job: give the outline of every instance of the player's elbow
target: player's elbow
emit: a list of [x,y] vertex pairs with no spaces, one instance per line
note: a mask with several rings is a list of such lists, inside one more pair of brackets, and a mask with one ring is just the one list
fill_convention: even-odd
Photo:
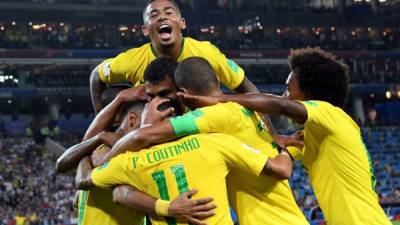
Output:
[[291,168],[288,166],[282,166],[282,168],[279,168],[276,173],[276,177],[280,180],[284,180],[289,179],[292,173],[292,168]]
[[56,171],[59,173],[63,173],[67,172],[66,163],[65,165],[65,160],[61,157],[57,159],[56,166]]
[[274,179],[282,180],[289,179],[292,173],[292,166],[293,168],[292,162],[285,159],[283,161],[282,159],[279,155],[277,158],[271,159],[267,161],[267,164],[265,168],[265,173],[270,176],[276,178]]

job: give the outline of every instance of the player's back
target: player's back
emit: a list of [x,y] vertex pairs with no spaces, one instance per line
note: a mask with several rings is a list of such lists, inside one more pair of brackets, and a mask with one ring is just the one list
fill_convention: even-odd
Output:
[[[222,224],[226,225],[233,224],[230,216],[225,179],[231,167],[238,167],[254,174],[260,174],[267,160],[267,156],[255,149],[250,148],[237,139],[231,136],[223,134],[214,133],[212,134],[203,134],[188,136],[173,142],[154,146],[136,153],[128,152],[113,158],[105,168],[94,173],[93,179],[97,186],[108,186],[103,183],[116,182],[122,182],[130,184],[147,193],[155,197],[166,200],[170,200],[191,189],[198,189],[199,191],[195,198],[212,196],[217,207],[216,210],[216,215],[206,220],[207,224],[212,225]],[[158,220],[154,220],[152,224],[174,224],[172,220],[166,222],[162,217]],[[114,173],[109,171],[123,170],[124,176],[112,177]],[[103,171],[108,174],[103,176],[107,181],[102,180],[99,175]],[[118,169],[122,164],[122,169]]]
[[[245,225],[254,224],[257,219],[257,224],[278,225],[285,225],[290,224],[302,225],[309,224],[295,201],[292,191],[287,180],[278,180],[266,175],[257,176],[243,170],[236,168],[232,169],[227,177],[228,193],[230,203],[238,213],[239,223]],[[220,132],[232,135],[250,146],[259,150],[270,157],[276,157],[279,153],[273,142],[272,138],[258,114],[234,102],[229,102],[201,108],[170,120],[176,134],[181,135],[189,133]]]
[[380,206],[378,197],[374,190],[375,180],[373,172],[373,165],[371,161],[367,150],[362,140],[360,129],[356,123],[341,109],[323,101],[308,101],[303,103],[307,109],[308,118],[305,124],[305,143],[303,163],[309,174],[310,180],[319,203],[329,224],[391,224]]

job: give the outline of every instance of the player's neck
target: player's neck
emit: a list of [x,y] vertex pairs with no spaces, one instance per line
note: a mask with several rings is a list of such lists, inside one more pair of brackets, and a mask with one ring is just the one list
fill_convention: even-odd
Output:
[[177,42],[170,46],[163,46],[159,45],[155,47],[155,53],[157,57],[164,57],[171,58],[177,60],[179,57],[182,51],[183,45],[183,37],[177,41]]

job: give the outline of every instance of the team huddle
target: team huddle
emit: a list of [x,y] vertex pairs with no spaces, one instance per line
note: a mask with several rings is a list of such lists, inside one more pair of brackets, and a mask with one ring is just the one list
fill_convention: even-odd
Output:
[[[313,189],[328,225],[391,225],[380,205],[378,197],[374,190],[375,180],[372,163],[362,139],[359,127],[342,109],[348,93],[348,68],[333,55],[317,48],[293,49],[289,56],[289,65],[292,71],[286,81],[287,89],[282,96],[258,93],[257,88],[245,76],[245,72],[234,62],[226,58],[214,45],[182,36],[182,30],[187,27],[178,6],[173,0],[152,0],[146,6],[143,13],[143,33],[150,38],[151,42],[140,47],[129,50],[103,62],[95,68],[91,75],[90,86],[94,109],[97,114],[81,142],[69,148],[57,161],[57,170],[62,173],[77,168],[76,177],[78,217],[79,225],[95,225],[186,224],[233,225],[230,208],[236,213],[240,225],[259,225],[309,224],[295,200],[288,181],[292,173],[293,161],[299,160],[307,172]],[[289,137],[277,134],[270,122],[268,115],[282,115],[305,127]],[[239,94],[224,95],[220,87],[220,82]]]

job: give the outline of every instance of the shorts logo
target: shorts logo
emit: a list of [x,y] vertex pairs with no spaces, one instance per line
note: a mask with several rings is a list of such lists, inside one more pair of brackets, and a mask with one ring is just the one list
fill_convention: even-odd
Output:
[[239,66],[233,61],[229,59],[227,59],[227,63],[229,67],[230,68],[236,73],[240,72],[239,71]]

